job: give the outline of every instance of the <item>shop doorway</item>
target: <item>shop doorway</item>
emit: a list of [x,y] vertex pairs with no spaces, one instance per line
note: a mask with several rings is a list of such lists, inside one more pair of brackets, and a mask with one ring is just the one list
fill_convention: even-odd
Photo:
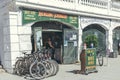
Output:
[[43,38],[42,36],[43,46],[46,46],[46,43],[48,39],[50,39],[52,43],[52,44],[54,47],[54,58],[58,63],[62,63],[62,51],[63,37],[62,38],[63,34],[60,30],[59,32],[57,31],[43,31],[42,34]]
[[[38,48],[39,44],[40,46],[39,39],[42,38],[40,41],[41,41],[41,45],[44,46],[45,46],[45,44],[49,37],[52,41],[53,43],[54,41],[55,52],[55,56],[54,54],[55,60],[59,63],[66,63],[64,64],[70,63],[74,63],[77,59],[77,40],[78,34],[77,30],[74,29],[73,26],[69,26],[63,23],[55,21],[40,21],[42,22],[38,22],[33,25],[32,28],[33,33],[35,41],[34,39],[33,44],[33,48],[34,50],[37,49],[39,50],[39,46]],[[66,44],[67,41],[67,46]],[[71,36],[68,36],[69,35]]]
[[77,54],[78,40],[78,31],[73,29],[64,29],[64,45],[63,50],[64,48],[63,53],[63,63],[67,64],[74,63],[77,61]]

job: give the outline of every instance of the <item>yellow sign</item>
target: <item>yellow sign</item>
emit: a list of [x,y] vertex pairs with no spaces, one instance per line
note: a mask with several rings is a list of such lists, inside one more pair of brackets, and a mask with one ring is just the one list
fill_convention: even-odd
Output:
[[55,13],[45,12],[39,12],[39,16],[52,17],[57,18],[61,18],[66,19],[67,17],[67,15],[61,14],[55,14],[57,13],[53,14]]

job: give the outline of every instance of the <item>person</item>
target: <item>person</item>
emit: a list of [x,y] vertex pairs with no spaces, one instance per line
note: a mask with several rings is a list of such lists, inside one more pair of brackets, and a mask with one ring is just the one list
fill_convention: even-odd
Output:
[[54,59],[54,51],[55,53],[54,45],[50,38],[48,38],[48,39],[45,46],[46,46],[46,50],[47,48],[50,52],[51,59]]
[[120,39],[118,42],[118,53],[120,56]]
[[31,42],[32,48],[31,52],[32,54],[35,50],[35,46],[34,48],[35,45],[34,40],[34,36],[32,32],[31,38]]

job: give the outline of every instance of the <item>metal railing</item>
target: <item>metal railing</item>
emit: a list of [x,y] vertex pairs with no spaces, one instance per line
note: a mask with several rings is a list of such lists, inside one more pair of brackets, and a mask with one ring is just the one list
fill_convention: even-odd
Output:
[[102,8],[107,8],[108,6],[108,1],[106,0],[81,0],[81,4],[84,5],[93,7]]
[[111,2],[111,10],[115,11],[119,11],[120,13],[120,2]]

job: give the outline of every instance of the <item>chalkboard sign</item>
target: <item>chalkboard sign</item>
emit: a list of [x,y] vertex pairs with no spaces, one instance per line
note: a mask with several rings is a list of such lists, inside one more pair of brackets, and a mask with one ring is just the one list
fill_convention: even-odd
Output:
[[87,48],[85,51],[85,62],[86,68],[85,66],[86,72],[86,73],[93,72],[97,72],[96,67],[96,49],[94,48]]

